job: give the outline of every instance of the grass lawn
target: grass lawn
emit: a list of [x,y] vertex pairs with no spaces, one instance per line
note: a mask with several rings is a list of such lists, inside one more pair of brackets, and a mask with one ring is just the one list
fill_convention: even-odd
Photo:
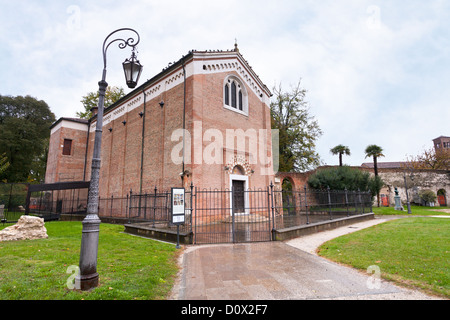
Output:
[[381,275],[384,279],[392,280],[408,286],[417,287],[438,295],[450,298],[450,218],[413,217],[409,218],[393,220],[356,232],[334,239],[323,244],[319,249],[319,254],[331,260],[366,271],[369,266],[376,265],[380,267]]
[[169,293],[178,271],[177,260],[179,252],[174,245],[134,236],[122,233],[124,227],[120,225],[100,224],[98,260],[97,270],[100,276],[100,285],[93,290],[86,292],[68,289],[67,282],[74,278],[75,272],[70,270],[70,266],[78,266],[80,251],[82,222],[57,222],[45,223],[49,239],[0,242],[0,300],[6,300],[83,299],[109,300],[114,299],[130,300],[135,299],[165,299]]
[[[450,207],[431,207],[419,206],[411,205],[411,215],[450,215]],[[405,211],[398,211],[393,207],[379,207],[373,206],[373,212],[378,215],[408,215],[407,206],[404,206]]]

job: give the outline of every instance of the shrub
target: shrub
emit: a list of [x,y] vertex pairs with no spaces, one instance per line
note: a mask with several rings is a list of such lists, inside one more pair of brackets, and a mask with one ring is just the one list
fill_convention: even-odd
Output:
[[419,192],[419,195],[420,199],[426,203],[433,203],[436,201],[437,197],[437,195],[431,190],[427,189]]
[[363,191],[370,191],[374,197],[384,184],[380,177],[371,177],[370,173],[351,168],[347,166],[339,167],[327,168],[319,171],[309,177],[308,182],[309,187],[313,189],[325,190],[328,186],[332,190],[345,190],[354,191],[358,190]]

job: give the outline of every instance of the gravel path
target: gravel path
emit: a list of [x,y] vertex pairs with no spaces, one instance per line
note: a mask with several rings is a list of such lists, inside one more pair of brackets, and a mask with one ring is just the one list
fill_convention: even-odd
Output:
[[[358,231],[394,219],[398,219],[398,217],[388,217],[386,218],[376,218],[372,220],[354,224],[347,226],[299,238],[298,238],[284,242],[291,246],[316,256],[318,256],[316,252],[319,246],[325,242],[343,235]],[[376,300],[380,299],[387,300],[442,300],[434,296],[425,294],[417,290],[413,290],[402,288],[401,287],[400,292],[374,295],[363,295],[357,298],[363,300]],[[450,216],[434,216],[438,218],[450,218]],[[350,299],[356,299],[353,295]],[[395,286],[391,281],[390,284]],[[383,280],[384,283],[388,282]],[[340,297],[344,299],[346,297]]]

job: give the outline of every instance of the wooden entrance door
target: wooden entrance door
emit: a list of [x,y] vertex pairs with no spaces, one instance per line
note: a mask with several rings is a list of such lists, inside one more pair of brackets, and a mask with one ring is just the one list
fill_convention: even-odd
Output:
[[438,195],[438,202],[440,205],[441,206],[445,206],[447,205],[446,200],[446,199],[445,195]]
[[233,207],[233,214],[238,213],[244,213],[245,211],[245,194],[244,196],[245,182],[243,181],[237,180],[233,180],[232,183],[232,195],[233,199],[232,203]]

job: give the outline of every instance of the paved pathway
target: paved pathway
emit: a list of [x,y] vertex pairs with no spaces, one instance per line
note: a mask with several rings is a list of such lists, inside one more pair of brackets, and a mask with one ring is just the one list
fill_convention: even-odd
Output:
[[182,270],[179,279],[172,292],[172,299],[189,300],[260,300],[315,299],[411,299],[436,299],[416,291],[399,287],[383,280],[379,281],[376,277],[329,261],[314,254],[316,247],[328,239],[385,221],[381,219],[374,220],[344,227],[338,229],[300,238],[286,242],[273,242],[242,244],[191,246],[187,247],[180,260]]

